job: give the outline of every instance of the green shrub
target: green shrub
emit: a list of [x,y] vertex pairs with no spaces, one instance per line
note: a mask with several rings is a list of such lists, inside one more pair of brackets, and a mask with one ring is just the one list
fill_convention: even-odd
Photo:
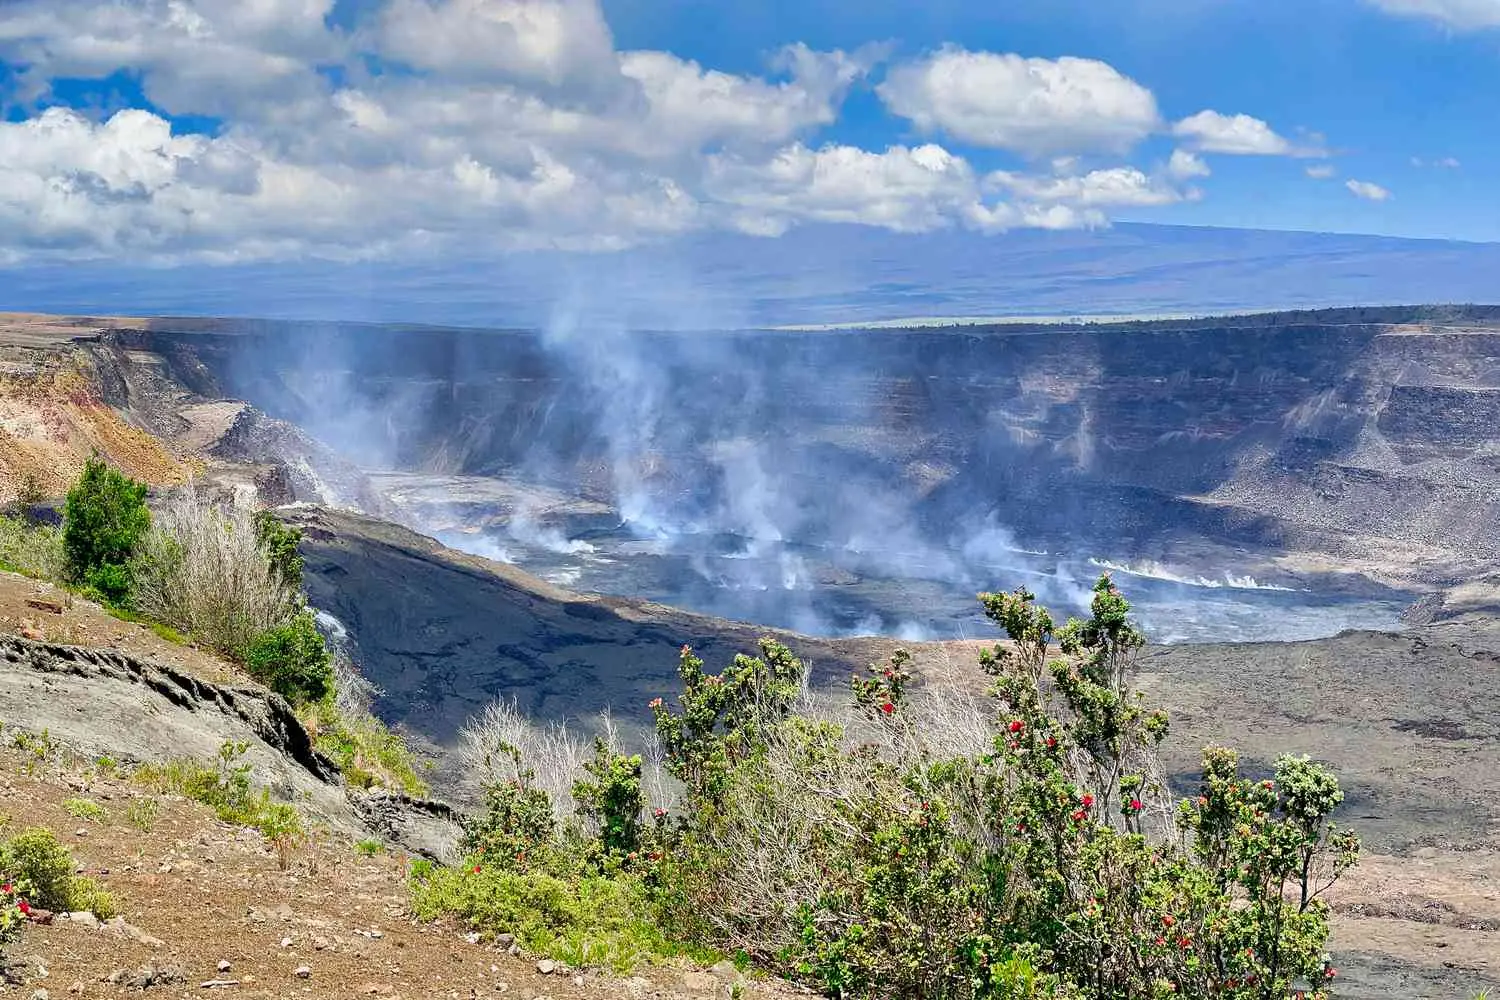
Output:
[[69,852],[49,830],[36,828],[26,830],[0,844],[0,883],[23,889],[12,893],[14,900],[25,899],[32,906],[55,911],[88,911],[105,920],[117,915],[118,908],[112,895],[93,879],[74,877],[75,863]]
[[1329,928],[1324,893],[1358,858],[1359,840],[1330,821],[1343,796],[1332,773],[1306,758],[1282,757],[1272,778],[1242,777],[1232,751],[1208,747],[1198,795],[1174,804],[1157,759],[1169,720],[1129,686],[1135,655],[1144,642],[1118,589],[1104,576],[1095,587],[1089,617],[1060,625],[1025,592],[980,596],[986,614],[1010,639],[979,658],[993,683],[988,711],[915,698],[904,652],[852,684],[856,715],[843,724],[802,717],[793,711],[807,670],[784,645],[763,640],[760,658],[739,656],[723,674],[710,675],[689,648],[682,651],[680,710],[652,702],[665,768],[685,786],[681,808],[641,823],[640,762],[599,743],[572,790],[578,814],[562,822],[515,745],[498,741],[514,777],[487,787],[484,812],[467,823],[460,869],[415,866],[410,883],[417,916],[456,915],[483,932],[512,931],[528,948],[581,964],[627,964],[690,947],[745,955],[845,1000],[898,996],[943,1000],[1111,1000],[1325,998],[1334,974],[1325,952]]
[[300,528],[285,525],[270,510],[261,510],[254,515],[254,523],[256,538],[273,572],[287,588],[295,592],[302,591],[304,562],[299,552],[303,534]]
[[160,807],[159,803],[153,799],[142,798],[132,801],[126,810],[125,816],[128,823],[142,832],[150,832],[154,827]]
[[262,633],[252,640],[245,656],[246,665],[252,676],[296,705],[320,701],[333,692],[332,660],[322,636],[317,630],[315,618],[311,611],[302,610],[290,622]]
[[49,830],[32,827],[0,844],[0,882],[25,883],[29,888],[29,901],[32,905],[55,911],[70,909],[75,866],[70,854]]
[[92,589],[110,603],[123,604],[129,600],[132,579],[131,560],[150,526],[151,516],[145,503],[146,485],[130,479],[95,455],[89,459],[80,478],[67,495],[63,534],[67,578],[72,582]]
[[364,838],[354,843],[354,851],[362,857],[375,857],[385,852],[385,844],[381,840],[374,838]]
[[[254,790],[251,780],[251,766],[243,760],[249,746],[242,742],[224,742],[212,766],[190,759],[180,759],[161,764],[142,764],[133,776],[136,782],[157,792],[177,794],[210,807],[221,821],[257,829],[274,847],[284,837],[300,833],[300,821],[292,807],[271,802],[267,789]],[[149,810],[149,819],[154,821],[156,809]]]
[[586,776],[575,783],[572,792],[579,814],[597,826],[599,844],[608,856],[622,858],[639,849],[641,840],[641,817],[646,803],[641,787],[642,759],[637,755],[626,755],[616,752],[602,739],[595,739],[595,757],[582,765]]

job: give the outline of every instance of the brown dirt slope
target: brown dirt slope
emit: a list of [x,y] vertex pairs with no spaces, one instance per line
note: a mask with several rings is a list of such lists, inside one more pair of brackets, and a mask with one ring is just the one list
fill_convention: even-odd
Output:
[[[34,825],[52,829],[67,843],[84,873],[97,877],[116,897],[132,933],[65,920],[30,928],[12,954],[20,984],[0,985],[0,994],[89,998],[222,996],[271,1000],[347,1000],[360,997],[457,998],[496,997],[617,1000],[654,997],[705,1000],[729,996],[728,976],[685,965],[647,968],[628,980],[587,971],[539,972],[535,960],[467,940],[458,926],[418,926],[405,914],[404,857],[388,854],[362,858],[349,841],[326,833],[296,853],[290,871],[283,871],[257,834],[220,823],[204,808],[177,798],[152,796],[106,770],[54,761],[41,762],[10,747],[0,749],[0,836]],[[104,821],[86,821],[69,814],[64,803],[84,796],[106,809]],[[750,983],[742,996],[770,1000],[805,994],[775,983]],[[132,806],[148,799],[159,803],[149,830],[128,821]]]

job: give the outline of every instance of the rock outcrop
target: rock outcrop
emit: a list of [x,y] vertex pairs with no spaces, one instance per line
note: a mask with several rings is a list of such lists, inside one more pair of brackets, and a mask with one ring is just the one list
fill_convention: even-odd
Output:
[[321,754],[285,700],[259,687],[214,684],[181,669],[112,651],[34,642],[16,636],[0,635],[0,723],[35,733],[46,732],[50,739],[85,757],[108,756],[123,763],[160,762],[184,758],[212,760],[226,741],[243,742],[254,781],[337,828],[360,834],[373,831],[413,851],[434,856],[445,856],[458,832],[454,815],[446,806],[349,788],[332,761]]

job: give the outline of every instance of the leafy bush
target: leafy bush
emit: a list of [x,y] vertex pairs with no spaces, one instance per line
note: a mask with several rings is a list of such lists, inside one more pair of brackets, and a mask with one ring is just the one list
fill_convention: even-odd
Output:
[[624,858],[637,851],[641,841],[641,818],[646,803],[641,789],[642,759],[637,755],[628,756],[615,751],[603,738],[595,740],[595,757],[583,765],[586,776],[575,783],[572,791],[580,816],[595,825],[599,844],[607,855],[616,858]]
[[411,886],[418,915],[456,914],[483,931],[511,930],[533,949],[557,955],[564,941],[592,941],[617,964],[640,948],[659,955],[686,945],[744,954],[844,999],[907,996],[943,1000],[1238,998],[1325,997],[1334,974],[1325,953],[1329,917],[1322,893],[1358,859],[1358,839],[1329,819],[1343,797],[1332,773],[1305,758],[1282,757],[1270,779],[1242,777],[1232,751],[1209,747],[1198,796],[1174,804],[1157,761],[1169,720],[1128,685],[1135,655],[1144,642],[1118,589],[1104,576],[1095,587],[1089,618],[1060,625],[1025,592],[980,596],[986,614],[1010,639],[980,656],[994,683],[988,714],[962,700],[944,706],[913,685],[903,652],[852,685],[854,717],[816,718],[802,698],[806,669],[783,645],[766,639],[757,658],[739,656],[723,674],[709,674],[689,648],[682,651],[680,708],[651,703],[666,767],[684,786],[682,809],[644,817],[640,761],[601,741],[571,790],[576,812],[560,812],[515,743],[489,743],[485,811],[467,826],[462,868],[414,870]]
[[296,705],[320,701],[330,695],[333,689],[332,660],[312,612],[303,609],[287,623],[262,632],[251,641],[245,655],[246,665],[252,676]]
[[15,890],[10,894],[18,907],[23,899],[28,905],[54,911],[88,911],[105,920],[119,912],[113,897],[93,879],[74,877],[75,865],[71,855],[49,830],[36,828],[23,831],[0,845],[0,883],[24,889],[24,894]]
[[151,516],[145,502],[146,486],[127,477],[96,456],[89,459],[80,478],[67,495],[63,534],[66,575],[71,582],[91,588],[110,603],[123,604],[129,601],[132,581],[131,561],[150,526]]
[[354,843],[354,851],[362,857],[373,858],[385,852],[385,843],[377,838],[364,838]]
[[242,661],[257,637],[289,623],[303,606],[299,589],[285,579],[274,561],[278,558],[262,537],[259,518],[243,507],[221,505],[191,486],[171,496],[159,508],[134,562],[135,607],[143,616],[179,632],[189,634],[221,654]]
[[55,911],[70,909],[75,865],[70,854],[49,830],[32,827],[0,844],[0,881],[22,883],[29,887],[29,901],[32,905]]
[[255,537],[268,562],[273,574],[285,587],[294,592],[302,591],[304,562],[299,552],[303,534],[301,529],[283,524],[272,511],[262,510],[254,515]]

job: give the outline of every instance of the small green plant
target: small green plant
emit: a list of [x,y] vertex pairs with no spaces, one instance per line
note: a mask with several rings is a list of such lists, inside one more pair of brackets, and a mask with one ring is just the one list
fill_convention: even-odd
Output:
[[74,912],[84,911],[92,913],[101,920],[108,920],[120,914],[119,907],[112,893],[101,886],[93,877],[75,877],[70,888],[69,909]]
[[298,812],[293,806],[279,803],[266,806],[256,825],[269,845],[276,854],[281,871],[289,870],[293,852],[306,841],[307,837]]
[[66,575],[71,582],[96,592],[108,603],[121,605],[129,602],[132,580],[131,561],[150,526],[151,516],[145,502],[146,486],[127,477],[96,455],[88,460],[80,478],[67,495],[63,533]]
[[293,617],[290,622],[262,633],[252,641],[245,655],[246,665],[252,676],[297,706],[317,702],[332,694],[334,681],[331,657],[311,611],[305,609]]
[[293,806],[271,802],[268,789],[255,790],[251,781],[251,765],[243,760],[248,748],[247,743],[231,741],[223,743],[212,766],[190,759],[181,759],[161,764],[144,764],[135,772],[134,781],[160,793],[177,794],[210,807],[221,821],[258,830],[279,855],[292,850],[301,842],[300,817]]
[[160,808],[159,803],[154,799],[143,798],[132,801],[127,808],[125,814],[126,821],[132,826],[141,831],[149,833],[154,827]]
[[385,852],[385,844],[381,840],[374,838],[365,838],[358,841],[354,844],[354,851],[362,857],[375,857]]
[[88,798],[71,798],[64,801],[63,806],[66,812],[71,816],[75,818],[97,823],[103,823],[107,818],[107,811],[98,803]]

